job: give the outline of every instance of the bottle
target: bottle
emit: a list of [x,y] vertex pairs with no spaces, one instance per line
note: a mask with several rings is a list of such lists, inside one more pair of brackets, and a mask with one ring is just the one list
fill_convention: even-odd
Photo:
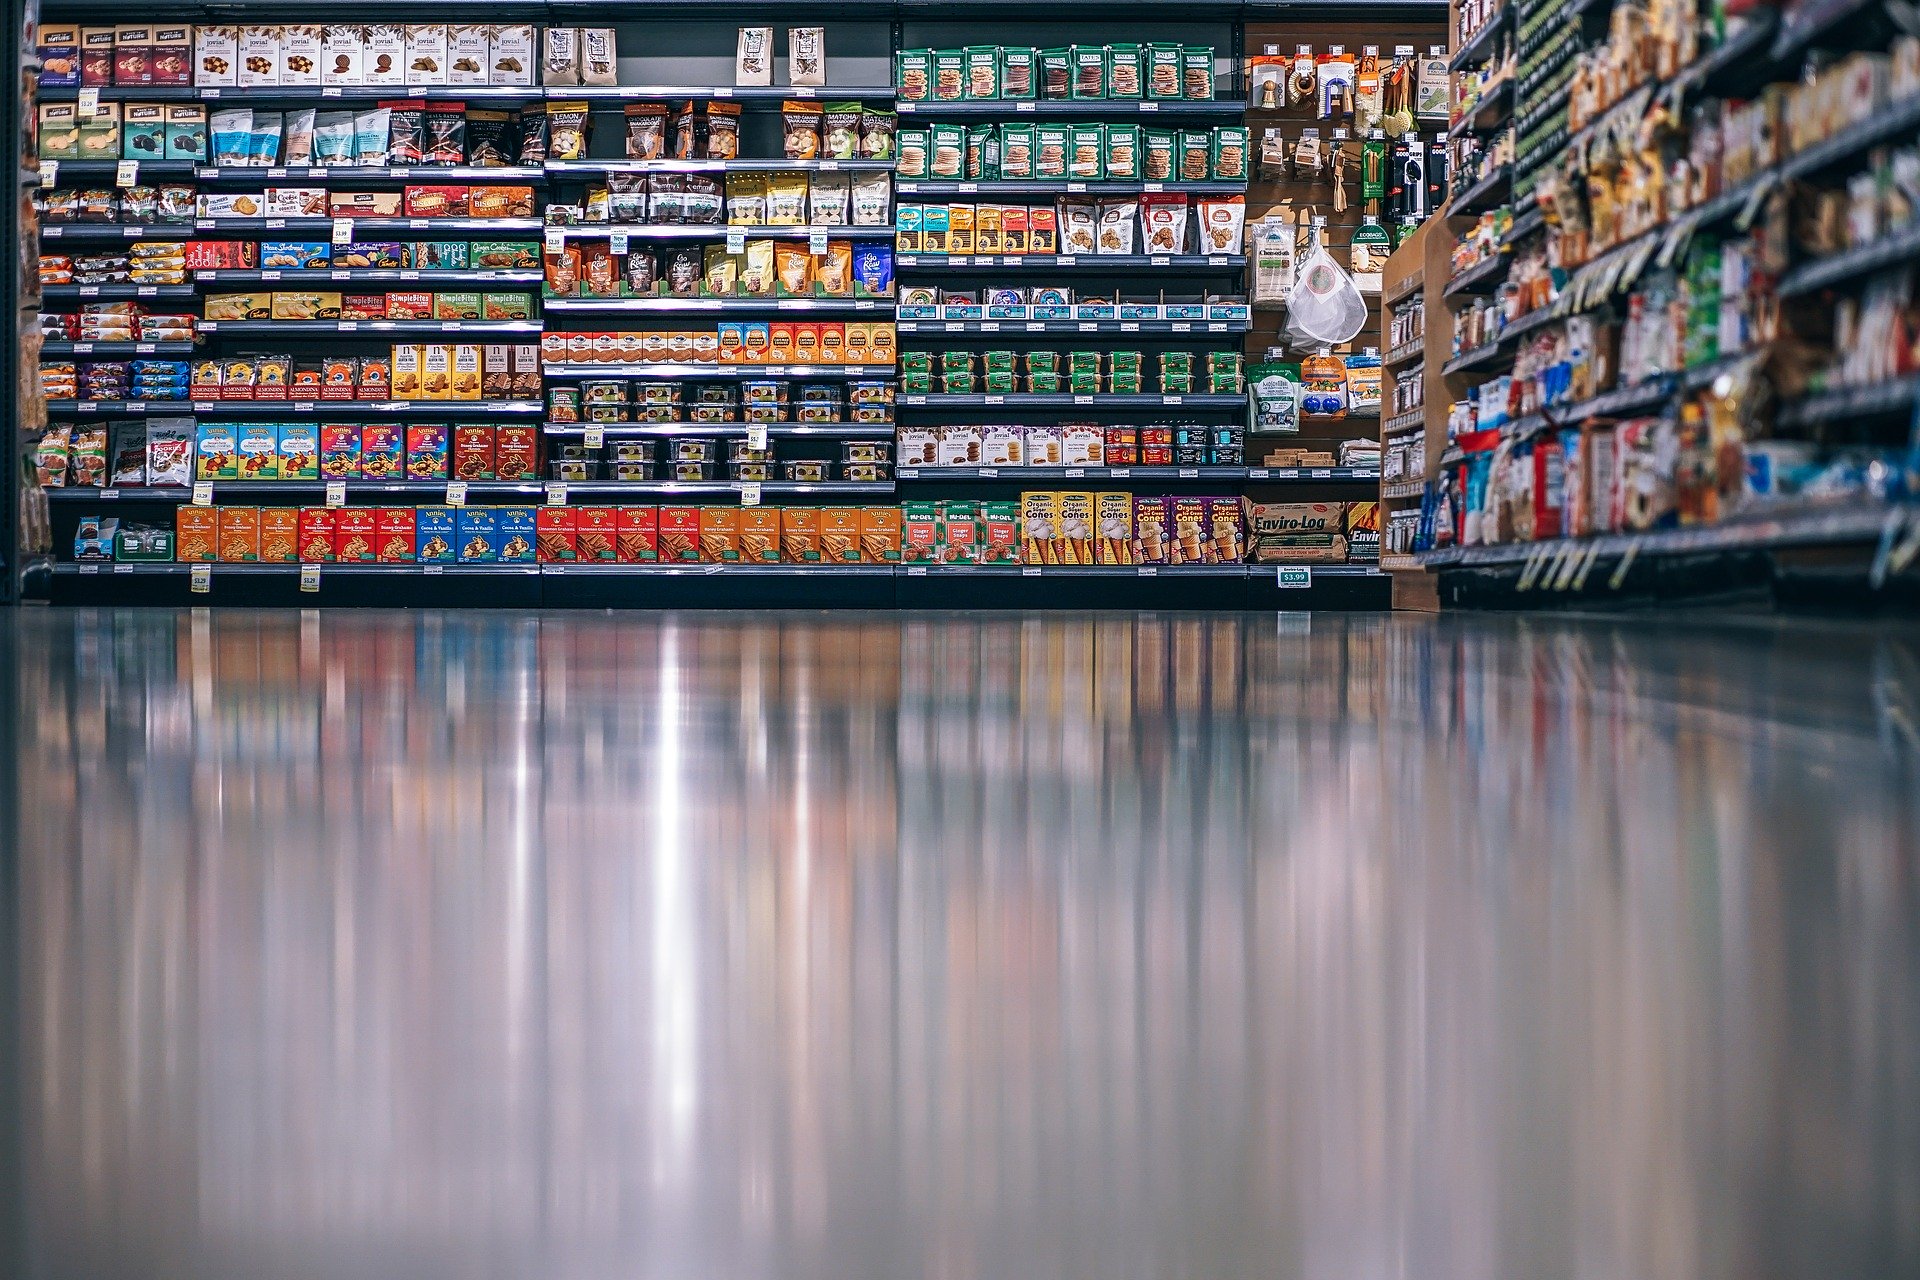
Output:
[[1387,147],[1383,131],[1377,128],[1370,131],[1361,148],[1361,196],[1363,200],[1377,201],[1384,198],[1386,191],[1386,175]]

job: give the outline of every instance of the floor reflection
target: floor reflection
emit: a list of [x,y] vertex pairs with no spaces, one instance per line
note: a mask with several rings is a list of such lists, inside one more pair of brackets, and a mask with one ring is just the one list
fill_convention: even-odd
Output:
[[27,1256],[9,1273],[42,1277],[762,1277],[1452,1280],[1895,1276],[1920,1269],[1920,637],[1858,625],[1288,616],[681,617],[38,612],[6,619],[16,664]]

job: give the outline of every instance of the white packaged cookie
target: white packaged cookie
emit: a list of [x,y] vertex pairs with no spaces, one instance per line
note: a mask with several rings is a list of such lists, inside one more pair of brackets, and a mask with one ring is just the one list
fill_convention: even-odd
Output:
[[400,86],[406,84],[405,30],[401,25],[371,25],[366,30],[365,47],[363,57],[363,84],[370,86]]
[[447,49],[448,69],[447,78],[449,85],[485,85],[489,83],[490,46],[487,26],[476,24],[465,24],[449,27]]
[[535,51],[534,28],[530,25],[502,25],[489,27],[489,83],[496,86],[532,85]]
[[737,86],[771,86],[771,62],[773,54],[773,29],[769,27],[741,27],[738,32],[735,82]]
[[238,85],[239,53],[239,28],[232,26],[199,26],[194,31],[194,84],[207,87],[228,87]]
[[448,84],[447,28],[440,24],[424,24],[406,26],[404,74],[405,83],[411,86],[432,86]]
[[331,86],[359,86],[363,84],[366,43],[366,28],[355,26],[330,26],[325,29],[321,71],[321,84]]

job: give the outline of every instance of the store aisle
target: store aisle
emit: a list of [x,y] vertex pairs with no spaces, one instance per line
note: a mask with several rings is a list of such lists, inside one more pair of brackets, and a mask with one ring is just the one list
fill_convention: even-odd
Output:
[[12,726],[23,831],[17,875],[27,1256],[0,1269],[25,1277],[585,1277],[1443,1280],[1894,1276],[1920,1274],[1920,635],[1850,624],[1355,616],[696,616],[36,612],[0,621],[18,681]]

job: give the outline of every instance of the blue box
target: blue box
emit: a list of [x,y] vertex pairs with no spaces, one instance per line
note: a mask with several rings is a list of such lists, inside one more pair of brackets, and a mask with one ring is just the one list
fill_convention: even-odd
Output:
[[536,509],[532,507],[509,506],[495,509],[497,514],[498,557],[502,562],[517,563],[533,563],[536,559]]
[[332,247],[329,242],[268,241],[262,244],[260,250],[261,269],[270,270],[324,268],[330,266]]
[[447,506],[421,506],[416,509],[416,557],[420,562],[445,563],[455,560],[457,551],[455,509]]
[[462,563],[497,563],[500,543],[499,525],[495,509],[461,507],[456,514],[456,534],[455,543],[457,559]]

